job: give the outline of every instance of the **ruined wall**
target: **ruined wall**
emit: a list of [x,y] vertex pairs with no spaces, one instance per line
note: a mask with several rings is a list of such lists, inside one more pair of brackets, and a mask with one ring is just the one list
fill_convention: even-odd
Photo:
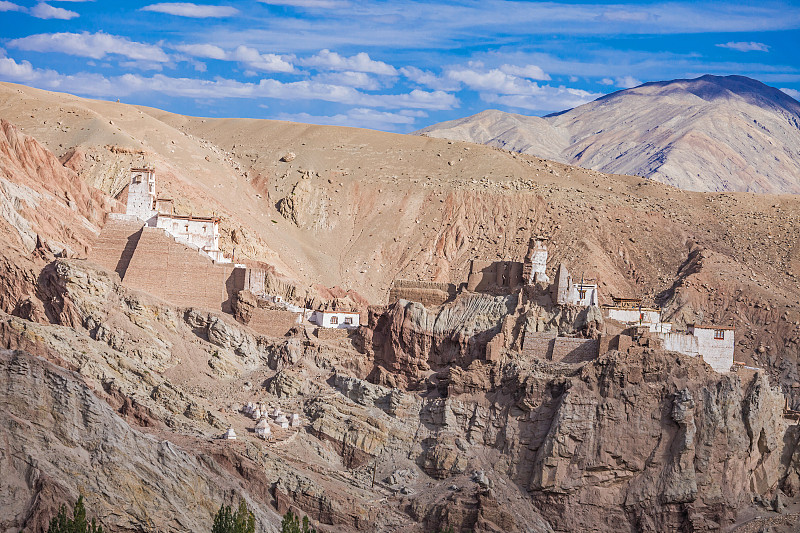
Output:
[[592,339],[561,337],[555,337],[553,345],[553,349],[550,359],[557,362],[568,363],[574,364],[597,359],[599,350],[599,344],[598,340]]
[[467,283],[467,290],[474,292],[501,293],[506,293],[523,285],[523,263],[512,261],[499,261],[493,262],[473,260],[471,266],[469,277]]
[[526,331],[524,339],[522,349],[523,354],[530,357],[534,357],[542,359],[550,359],[553,352],[556,333]]
[[108,270],[117,272],[123,279],[139,240],[144,222],[133,216],[110,214],[109,218],[88,255],[88,259]]
[[525,332],[522,350],[524,355],[558,362],[574,364],[592,360],[598,358],[601,342],[595,339],[591,339],[564,337],[558,337],[555,332]]
[[400,299],[422,303],[425,307],[432,307],[441,305],[456,295],[457,290],[455,285],[451,283],[431,282],[427,281],[395,280],[393,283],[389,293],[388,304],[391,304]]
[[235,269],[231,266],[216,265],[196,249],[177,242],[163,230],[158,228],[144,227],[123,280],[125,285],[147,292],[178,306],[187,307],[198,307],[219,311],[230,312],[232,296],[244,287],[244,269]]

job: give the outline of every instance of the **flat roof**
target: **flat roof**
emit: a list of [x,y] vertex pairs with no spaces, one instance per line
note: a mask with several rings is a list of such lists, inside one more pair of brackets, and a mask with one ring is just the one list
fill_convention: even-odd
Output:
[[629,311],[650,311],[661,312],[661,309],[657,308],[645,307],[629,307],[619,306],[607,305],[603,305],[602,308],[607,309],[613,309]]
[[687,327],[692,327],[698,329],[705,329],[726,330],[735,330],[735,326],[722,326],[718,325],[700,324],[687,324]]
[[331,314],[345,314],[356,315],[360,315],[360,313],[358,312],[342,311],[322,310],[317,310],[317,312]]
[[163,216],[164,218],[168,218],[184,220],[192,221],[209,222],[218,222],[221,220],[217,217],[205,217],[189,215],[187,216],[170,214],[166,213],[159,213],[159,216]]

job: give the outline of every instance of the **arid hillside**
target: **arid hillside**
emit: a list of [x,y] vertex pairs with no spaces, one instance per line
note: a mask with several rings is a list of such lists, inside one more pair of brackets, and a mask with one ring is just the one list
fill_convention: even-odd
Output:
[[[784,417],[783,407],[800,408],[800,256],[796,255],[800,202],[795,196],[689,192],[639,177],[606,174],[481,145],[440,139],[269,121],[197,118],[3,84],[0,88],[0,349],[0,373],[0,434],[9,445],[0,452],[0,503],[10,511],[0,518],[0,531],[42,531],[58,505],[82,494],[108,531],[209,530],[215,508],[244,498],[259,518],[259,532],[275,531],[287,508],[309,515],[321,531],[434,531],[451,526],[457,531],[717,531],[763,524],[783,533],[795,529],[800,509],[800,451],[796,420]],[[662,307],[677,328],[692,321],[737,326],[736,359],[762,369],[717,373],[701,360],[641,344],[576,364],[561,364],[517,348],[528,323],[583,338],[599,325],[583,310],[540,302],[536,286],[508,294],[465,293],[432,309],[409,301],[370,307],[360,328],[339,336],[299,325],[280,337],[258,334],[222,312],[173,305],[121,283],[117,274],[85,260],[109,212],[121,210],[131,165],[154,163],[160,195],[174,198],[178,212],[219,215],[225,251],[269,264],[285,278],[284,298],[313,286],[350,288],[374,304],[384,304],[394,279],[465,282],[470,260],[522,260],[532,234],[549,236],[549,275],[563,262],[576,277],[598,278],[602,304],[612,295],[637,296]],[[276,429],[272,442],[255,438],[253,418],[241,409],[250,401],[302,415],[300,427]],[[490,360],[486,344],[501,332],[509,335]],[[216,438],[231,426],[240,437],[231,443]]]
[[687,190],[702,191],[743,191],[798,194],[800,186],[800,103],[779,90],[743,76],[706,76],[700,78],[647,83],[638,87],[616,92],[570,110],[540,118],[489,110],[463,119],[433,125],[417,132],[423,135],[485,144],[605,172],[642,176]]
[[[353,289],[373,303],[384,303],[393,279],[465,282],[470,260],[522,259],[531,233],[550,236],[550,272],[562,261],[577,275],[599,278],[602,303],[612,294],[636,295],[665,305],[680,323],[701,320],[735,324],[743,329],[738,352],[745,361],[768,356],[787,379],[798,379],[794,363],[787,367],[784,359],[795,361],[799,321],[800,257],[795,253],[800,202],[795,197],[736,193],[692,193],[638,177],[610,175],[471,143],[354,129],[258,120],[193,118],[111,102],[95,101],[3,83],[0,95],[0,114],[52,150],[89,185],[122,199],[130,165],[144,160],[156,165],[158,193],[174,198],[180,211],[222,216],[223,250],[267,262],[302,286],[318,284]],[[759,345],[770,348],[764,355],[754,351]]]

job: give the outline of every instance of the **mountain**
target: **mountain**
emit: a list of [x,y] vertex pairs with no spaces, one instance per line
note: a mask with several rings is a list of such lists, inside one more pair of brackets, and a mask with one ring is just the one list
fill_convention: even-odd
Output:
[[544,117],[530,117],[491,110],[458,120],[433,125],[416,132],[423,135],[485,144],[610,173],[638,175],[688,190],[703,191],[744,191],[766,193],[800,193],[800,103],[779,90],[747,77],[706,75],[699,78],[647,83],[634,88],[616,92],[570,110]]

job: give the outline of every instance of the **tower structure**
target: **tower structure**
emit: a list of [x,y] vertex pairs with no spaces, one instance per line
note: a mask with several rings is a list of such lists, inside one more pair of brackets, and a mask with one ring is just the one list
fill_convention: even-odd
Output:
[[546,283],[550,282],[549,278],[546,274],[546,266],[548,253],[545,241],[548,240],[544,237],[532,237],[529,243],[529,248],[524,262],[523,271],[524,282],[530,285],[541,282]]
[[126,214],[135,216],[147,222],[156,215],[155,206],[156,202],[155,181],[154,169],[151,167],[144,166],[140,168],[132,168],[130,172],[130,181],[128,189],[128,194],[126,210]]

